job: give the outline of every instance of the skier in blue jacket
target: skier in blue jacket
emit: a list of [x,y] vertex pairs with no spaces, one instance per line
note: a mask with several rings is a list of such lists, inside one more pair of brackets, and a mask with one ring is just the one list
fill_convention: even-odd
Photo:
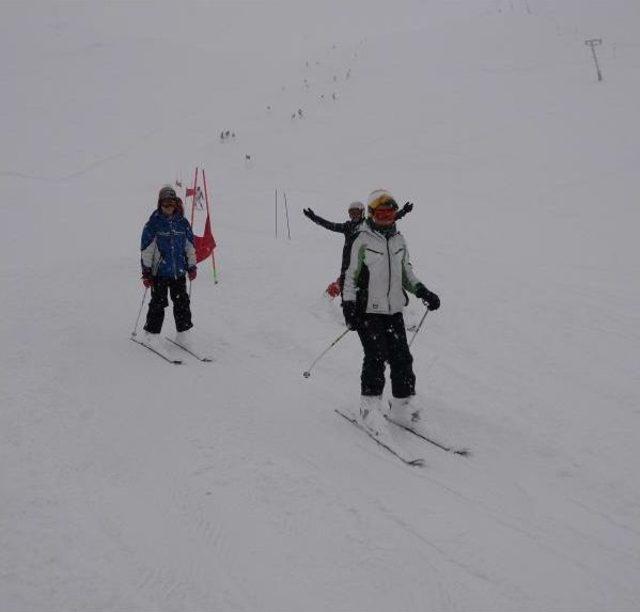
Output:
[[197,270],[193,233],[190,224],[184,216],[183,205],[172,186],[166,185],[159,190],[157,208],[152,214],[143,229],[141,241],[141,255],[142,277],[144,286],[151,289],[151,296],[144,330],[153,337],[157,337],[161,330],[164,318],[164,310],[168,305],[167,293],[172,297],[176,329],[179,334],[186,332],[193,326],[191,318],[190,301],[186,286],[186,276],[192,281],[196,278]]

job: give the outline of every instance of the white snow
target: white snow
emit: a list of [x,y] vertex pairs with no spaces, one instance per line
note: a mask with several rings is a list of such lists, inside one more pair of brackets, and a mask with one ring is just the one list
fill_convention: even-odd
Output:
[[[3,2],[1,23],[0,278],[2,282],[0,420],[0,611],[5,612],[395,611],[402,612],[630,612],[640,609],[640,282],[638,163],[640,159],[640,9],[636,0],[463,0],[210,2]],[[416,274],[443,299],[412,347],[426,424],[441,440],[471,447],[471,458],[454,457],[411,439],[405,445],[426,459],[425,469],[406,467],[332,412],[358,403],[361,348],[354,334],[347,335],[304,380],[302,372],[344,329],[339,307],[321,294],[338,273],[343,238],[309,223],[300,212],[305,206],[332,220],[345,220],[347,204],[382,186],[416,207],[399,225],[409,244]],[[208,262],[192,288],[195,331],[217,361],[171,366],[128,340],[144,292],[139,279],[139,235],[161,185],[176,178],[190,182],[196,164],[204,165],[210,182],[220,281],[214,286]],[[284,215],[274,239],[274,194],[287,193],[292,239],[287,241]],[[598,52],[605,81],[599,84],[586,39],[603,38]],[[416,324],[423,308],[413,299],[405,319]],[[219,142],[224,129],[236,131],[233,142]],[[169,308],[164,331],[175,329]]]

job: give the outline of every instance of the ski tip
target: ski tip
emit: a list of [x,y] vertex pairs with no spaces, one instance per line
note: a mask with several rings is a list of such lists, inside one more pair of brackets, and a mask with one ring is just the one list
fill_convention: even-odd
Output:
[[414,467],[425,467],[426,463],[424,459],[420,458],[416,459],[407,461],[407,464]]

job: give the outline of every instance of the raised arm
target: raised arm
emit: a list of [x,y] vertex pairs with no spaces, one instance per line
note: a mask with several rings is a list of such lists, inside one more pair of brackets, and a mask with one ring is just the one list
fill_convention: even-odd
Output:
[[407,213],[411,212],[413,208],[413,203],[409,202],[407,202],[396,214],[396,220],[399,220],[404,217]]
[[331,231],[339,233],[346,234],[348,230],[348,223],[339,223],[331,222],[325,219],[314,213],[312,209],[308,208],[303,210],[303,214],[315,223]]

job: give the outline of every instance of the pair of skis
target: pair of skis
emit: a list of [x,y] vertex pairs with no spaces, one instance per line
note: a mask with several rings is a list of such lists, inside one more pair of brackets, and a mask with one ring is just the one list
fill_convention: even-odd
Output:
[[[170,364],[180,365],[184,362],[180,359],[177,359],[165,352],[158,346],[153,346],[134,336],[129,337],[134,342],[146,348],[150,351]],[[212,358],[204,355],[170,338],[164,338],[169,342],[183,351],[202,362],[213,362]]]
[[[425,460],[422,458],[411,457],[393,445],[388,441],[376,436],[368,429],[356,418],[335,408],[335,412],[370,437],[373,441],[393,455],[405,464],[414,467],[425,467]],[[385,415],[387,421],[411,434],[443,451],[460,456],[469,456],[471,452],[467,449],[459,449],[446,445],[427,435],[412,428],[391,419]]]

